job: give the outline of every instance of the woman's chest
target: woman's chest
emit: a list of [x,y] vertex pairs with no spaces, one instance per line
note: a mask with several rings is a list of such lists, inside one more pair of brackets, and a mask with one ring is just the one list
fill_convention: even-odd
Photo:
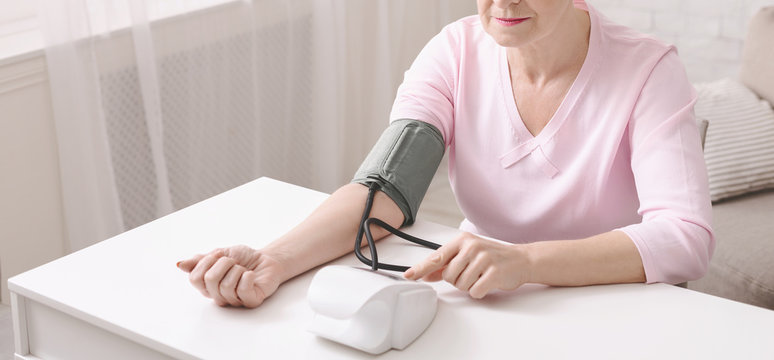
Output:
[[554,80],[543,84],[532,84],[516,77],[511,79],[512,83],[512,99],[507,100],[513,101],[517,110],[519,118],[526,128],[533,136],[537,136],[553,118],[562,103],[573,83],[574,75],[560,78]]

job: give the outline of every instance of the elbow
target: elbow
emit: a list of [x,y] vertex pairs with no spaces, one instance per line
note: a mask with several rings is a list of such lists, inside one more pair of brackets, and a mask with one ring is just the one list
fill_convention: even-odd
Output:
[[714,234],[709,224],[665,217],[660,219],[655,219],[628,227],[625,232],[630,236],[635,243],[641,255],[647,283],[663,283],[676,284],[699,279],[707,273],[715,245]]
[[708,272],[711,259],[714,252],[715,244],[715,240],[713,232],[710,226],[685,221],[681,221],[677,226],[680,230],[676,234],[674,247],[672,253],[665,256],[661,263],[663,278],[662,282],[674,284],[697,280],[703,277]]

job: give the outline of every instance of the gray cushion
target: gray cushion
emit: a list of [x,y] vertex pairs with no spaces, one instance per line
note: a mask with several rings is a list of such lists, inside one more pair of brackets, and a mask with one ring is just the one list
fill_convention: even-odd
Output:
[[761,99],[751,90],[737,80],[728,78],[710,82],[695,84],[698,99],[695,105],[696,118],[709,120],[704,153],[709,179],[710,196],[712,201],[716,201],[741,194],[774,187],[774,141],[774,111],[769,103]]
[[742,66],[740,70],[740,79],[744,84],[755,92],[764,99],[774,104],[774,60],[774,16],[774,7],[767,7],[762,9],[751,19],[745,41]]
[[702,149],[704,148],[705,144],[706,135],[709,123],[708,120],[704,119],[697,119],[701,141]]
[[774,310],[774,222],[772,218],[774,211],[774,191],[770,190],[764,192],[749,194],[745,196],[726,200],[713,206],[714,218],[714,229],[716,237],[716,248],[707,274],[704,278],[689,283],[688,288],[695,290],[767,308]]

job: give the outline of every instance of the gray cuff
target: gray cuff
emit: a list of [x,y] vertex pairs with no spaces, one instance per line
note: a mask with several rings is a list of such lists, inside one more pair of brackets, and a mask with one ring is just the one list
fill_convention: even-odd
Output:
[[434,126],[421,121],[409,119],[394,120],[383,133],[356,173],[352,182],[358,183],[368,186],[372,183],[379,183],[381,191],[388,195],[398,206],[401,210],[405,219],[403,225],[411,225],[415,220],[420,204],[439,165],[445,150],[445,145],[441,132]]

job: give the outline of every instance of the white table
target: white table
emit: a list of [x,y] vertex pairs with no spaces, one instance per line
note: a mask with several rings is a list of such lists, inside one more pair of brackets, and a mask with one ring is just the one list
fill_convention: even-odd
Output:
[[[305,330],[312,314],[305,297],[314,270],[287,282],[258,309],[220,308],[189,286],[186,274],[174,267],[177,261],[212,248],[242,243],[260,247],[283,233],[307,216],[327,195],[266,178],[262,178],[10,279],[17,359],[273,359],[304,358],[359,359],[373,356],[317,337]],[[774,312],[668,285],[623,285],[561,288],[527,285],[516,291],[491,294],[483,300],[474,300],[445,283],[434,283],[440,297],[437,317],[423,335],[403,351],[391,350],[381,356],[386,359],[600,358],[653,359],[671,358],[774,359]],[[409,265],[425,257],[430,251],[392,238],[377,243],[381,261]],[[418,222],[408,232],[439,242],[446,242],[459,231],[428,222]],[[353,256],[348,256],[335,263],[358,264]]]

